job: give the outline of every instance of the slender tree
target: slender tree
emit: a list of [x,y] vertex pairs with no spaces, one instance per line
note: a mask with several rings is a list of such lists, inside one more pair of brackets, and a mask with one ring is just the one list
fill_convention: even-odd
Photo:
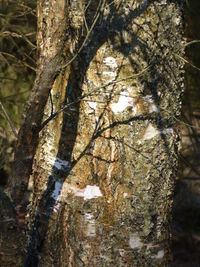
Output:
[[94,1],[38,0],[38,45],[39,57],[37,77],[27,107],[24,120],[19,133],[12,182],[13,189],[12,196],[17,205],[18,214],[29,200],[26,220],[28,227],[27,253],[24,266],[166,266],[168,258],[169,222],[174,181],[176,175],[178,138],[174,130],[174,126],[180,113],[181,105],[181,93],[183,88],[182,61],[183,48],[182,35],[182,1],[149,1],[143,0],[135,1]]

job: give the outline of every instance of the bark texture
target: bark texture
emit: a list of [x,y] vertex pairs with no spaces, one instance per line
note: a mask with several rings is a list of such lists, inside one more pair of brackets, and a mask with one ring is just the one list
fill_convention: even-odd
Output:
[[18,204],[25,201],[25,195],[30,174],[31,174],[32,162],[38,142],[38,137],[46,103],[58,72],[65,56],[64,51],[66,36],[66,0],[54,1],[55,0],[50,1],[38,0],[38,6],[37,10],[38,18],[38,29],[37,40],[39,55],[37,75],[35,83],[30,95],[24,115],[24,119],[21,127],[19,131],[15,155],[11,184],[12,190],[11,195],[16,204]]
[[[40,136],[38,148],[34,158],[33,171],[29,185],[32,192],[27,219],[29,233],[28,251],[25,266],[88,266],[167,266],[169,230],[168,226],[177,161],[177,136],[173,129],[181,110],[181,93],[183,88],[182,63],[176,54],[183,55],[181,1],[118,1],[107,3],[99,9],[101,13],[84,47],[69,69],[58,77],[52,90],[53,102],[56,109],[64,101],[69,104],[82,98],[81,102],[73,105],[44,128]],[[71,24],[70,33],[73,40],[71,52],[79,48],[93,23],[99,1],[79,4],[75,1],[71,1],[67,8]],[[48,114],[51,107],[48,101],[46,108]]]

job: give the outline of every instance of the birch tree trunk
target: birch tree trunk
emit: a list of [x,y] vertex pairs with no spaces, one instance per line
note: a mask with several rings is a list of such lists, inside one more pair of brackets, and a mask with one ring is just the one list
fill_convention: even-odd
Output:
[[[183,53],[181,1],[102,1],[72,1],[62,8],[66,9],[68,21],[66,48],[67,53],[75,55],[70,66],[67,61],[52,88],[52,98],[47,101],[43,118],[43,122],[54,112],[65,105],[64,111],[48,123],[39,134],[39,141],[34,158],[30,180],[28,189],[32,191],[27,216],[28,232],[29,236],[25,266],[167,266],[168,257],[169,221],[173,194],[174,180],[176,175],[178,138],[173,129],[181,110],[181,94],[183,87],[182,63],[180,59]],[[54,1],[38,1],[39,21],[42,21],[43,7]],[[49,29],[39,29],[42,36]],[[42,52],[43,47],[41,43],[38,49]],[[52,21],[57,19],[56,14]]]

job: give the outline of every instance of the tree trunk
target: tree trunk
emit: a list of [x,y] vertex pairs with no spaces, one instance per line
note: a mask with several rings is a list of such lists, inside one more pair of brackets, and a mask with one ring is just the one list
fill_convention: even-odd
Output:
[[[181,110],[181,92],[183,87],[182,64],[180,57],[183,53],[181,1],[143,1],[122,1],[106,2],[92,1],[87,3],[72,1],[67,6],[67,12],[70,25],[68,29],[69,39],[66,45],[70,52],[76,51],[70,67],[58,76],[52,90],[52,101],[47,101],[43,121],[51,115],[52,102],[55,111],[62,107],[64,100],[66,109],[44,127],[39,136],[39,143],[35,154],[29,186],[32,191],[27,217],[29,241],[25,266],[78,266],[163,266],[167,265],[169,231],[168,227],[177,162],[177,136],[173,129]],[[73,40],[70,48],[69,40]],[[39,5],[39,10],[44,7]]]
[[34,86],[30,94],[29,100],[24,114],[24,118],[21,127],[19,131],[15,154],[12,179],[10,180],[11,196],[15,203],[15,204],[20,206],[26,203],[27,193],[26,193],[29,177],[31,172],[33,159],[38,143],[38,138],[45,106],[52,87],[59,72],[65,55],[63,50],[65,46],[66,34],[66,0],[52,1],[46,1],[38,0],[38,6],[37,10],[38,20],[38,26],[37,43],[39,55],[37,74]]

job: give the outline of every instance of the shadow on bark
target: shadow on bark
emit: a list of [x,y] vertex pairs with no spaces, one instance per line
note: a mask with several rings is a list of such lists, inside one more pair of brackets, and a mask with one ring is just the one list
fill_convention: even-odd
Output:
[[[102,136],[108,130],[121,125],[129,125],[138,122],[147,122],[147,126],[151,124],[158,132],[164,147],[168,162],[165,163],[172,172],[170,176],[173,177],[176,163],[176,148],[176,141],[174,137],[170,144],[166,133],[166,129],[170,129],[176,122],[176,118],[180,112],[176,105],[178,96],[177,91],[181,86],[182,79],[179,79],[179,71],[174,72],[174,68],[180,69],[180,64],[171,53],[171,50],[176,52],[174,45],[176,38],[176,33],[169,35],[168,26],[165,30],[166,20],[164,23],[160,17],[158,20],[158,24],[162,25],[163,29],[162,33],[164,37],[159,37],[157,43],[156,36],[154,46],[152,49],[152,43],[149,44],[135,33],[128,32],[129,26],[134,23],[134,19],[138,17],[147,10],[149,4],[145,1],[146,4],[142,5],[136,10],[129,12],[129,15],[124,15],[123,10],[112,4],[111,10],[106,19],[101,15],[87,44],[80,54],[78,59],[72,63],[72,68],[66,90],[66,101],[72,102],[81,97],[83,83],[90,65],[99,48],[105,43],[109,41],[114,50],[122,54],[124,58],[128,59],[134,73],[142,72],[144,65],[140,62],[145,62],[149,67],[148,71],[137,78],[143,87],[140,94],[141,100],[150,93],[158,111],[155,112],[138,115],[111,122],[107,127],[100,124],[101,119],[105,114],[114,94],[114,85],[107,98],[107,107],[103,109],[96,122],[96,126],[91,138],[77,159],[72,160],[73,150],[76,142],[79,117],[79,103],[74,105],[71,109],[64,112],[62,133],[59,146],[57,157],[63,160],[70,162],[70,168],[69,166],[59,171],[56,165],[53,166],[51,175],[49,176],[47,188],[43,194],[34,212],[32,225],[28,233],[30,238],[25,261],[24,266],[38,266],[39,253],[42,253],[47,231],[49,231],[49,221],[55,211],[56,203],[64,182],[66,181],[76,165],[85,155],[89,155],[95,159],[95,156],[89,151],[97,138]],[[144,160],[149,162],[155,170],[160,173],[160,178],[165,184],[165,170],[162,171],[157,162],[155,164],[152,157],[147,156],[145,151],[143,155],[143,145],[134,148],[124,142],[123,138],[116,138],[109,137],[110,140],[114,140],[130,148],[132,152],[142,156]],[[153,214],[151,217],[153,224],[152,231],[145,237],[148,242],[152,241],[156,235],[157,214]],[[156,187],[157,177],[151,177],[151,182],[153,185],[153,198],[156,199],[155,193],[160,189]],[[59,191],[56,199],[52,197],[58,180],[60,184]],[[172,191],[166,192],[166,201],[169,201]],[[161,7],[158,11],[155,4],[155,9],[158,13],[163,12]],[[170,106],[168,101],[171,101],[172,109],[164,110]],[[96,158],[100,161],[105,161],[103,156]],[[149,25],[149,21],[144,21],[143,25]],[[135,53],[136,61],[130,56]],[[173,64],[168,60],[168,56],[172,58]],[[143,26],[137,25],[139,32]],[[137,230],[140,230],[140,223],[134,223],[139,225]],[[69,214],[73,212],[69,206]],[[128,34],[128,40],[123,36]],[[141,215],[141,225],[144,220]],[[149,28],[145,33],[149,35]],[[81,40],[76,47],[80,47]],[[118,74],[123,66],[119,67]],[[91,17],[89,10],[87,15]],[[167,90],[159,90],[164,87]],[[98,78],[101,80],[101,73]],[[116,75],[116,80],[120,76]],[[135,221],[139,218],[136,216]],[[163,163],[163,159],[159,163]],[[168,190],[172,190],[171,186]],[[151,153],[150,150],[146,152]]]

